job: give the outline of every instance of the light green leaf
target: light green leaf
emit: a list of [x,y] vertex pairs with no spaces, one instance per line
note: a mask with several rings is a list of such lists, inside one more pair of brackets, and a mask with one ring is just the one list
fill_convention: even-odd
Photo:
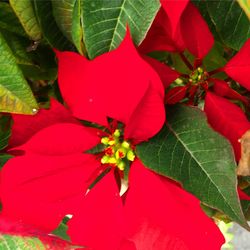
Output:
[[89,57],[93,58],[103,53],[117,48],[123,39],[126,31],[126,26],[128,23],[134,42],[138,45],[143,40],[160,6],[159,0],[139,0],[135,1],[131,0],[118,0],[114,1],[98,0],[82,0],[82,10],[84,37],[85,44]]
[[240,5],[247,15],[250,20],[250,1],[248,0],[237,0]]
[[84,249],[83,247],[71,245],[69,242],[61,240],[58,238],[51,236],[44,235],[34,236],[11,235],[5,234],[0,234],[0,249],[3,250],[53,250],[69,250]]
[[47,250],[47,249],[38,238],[23,236],[24,237],[19,236],[9,235],[4,234],[0,235],[0,249],[3,250],[10,250],[14,249],[23,250],[36,250],[38,249],[43,250]]
[[10,49],[5,41],[3,37],[0,32],[0,112],[7,112],[27,114],[33,114],[38,107],[30,88],[23,76],[21,71],[17,65],[16,60]]
[[236,165],[230,144],[226,139],[214,131],[208,125],[204,113],[197,108],[183,106],[167,107],[167,126],[164,126],[160,133],[150,140],[137,146],[137,154],[144,164],[149,168],[160,174],[174,179],[181,183],[186,190],[192,193],[204,203],[223,212],[229,217],[247,228],[248,227],[242,212],[236,189],[237,183],[235,168],[236,170]]
[[41,39],[41,31],[38,23],[33,9],[32,0],[9,0],[10,3],[12,7],[20,21],[24,29],[31,39],[36,41],[37,40]]
[[71,41],[74,43],[78,50],[78,51],[82,53],[82,33],[81,24],[80,17],[81,19],[80,8],[80,0],[63,0],[61,1],[52,1],[53,10],[54,16],[58,26],[66,37]]

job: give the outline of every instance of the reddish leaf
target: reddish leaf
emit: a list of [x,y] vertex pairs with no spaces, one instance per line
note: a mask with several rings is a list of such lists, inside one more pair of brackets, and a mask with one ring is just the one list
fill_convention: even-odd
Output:
[[172,31],[171,23],[168,16],[163,8],[160,8],[160,9],[146,37],[139,47],[140,52],[145,53],[151,52],[154,51],[161,51],[180,52],[184,50],[184,47],[182,39],[180,33],[180,29],[178,26],[175,36],[173,36]]
[[40,109],[37,114],[32,116],[30,115],[22,115],[14,114],[12,115],[13,119],[12,134],[10,140],[9,147],[15,147],[24,143],[28,140],[37,132],[43,128],[58,123],[68,122],[69,123],[77,123],[77,122],[66,108],[61,104],[57,101],[51,98],[51,104],[49,109]]
[[78,206],[86,191],[93,180],[93,174],[100,168],[100,163],[94,155],[84,154],[84,151],[96,145],[100,139],[87,128],[74,124],[64,123],[53,125],[42,130],[35,135],[25,144],[17,148],[24,151],[24,155],[13,158],[6,163],[1,171],[0,191],[3,208],[3,215],[16,220],[20,220],[37,228],[48,232],[56,228],[65,215],[73,213]]
[[244,192],[243,193],[243,189],[242,191],[238,186],[238,190],[237,188],[239,196],[241,200],[246,200],[250,201],[250,196],[248,195]]
[[147,56],[143,56],[143,57],[154,69],[158,74],[160,77],[163,84],[165,88],[165,89],[175,80],[180,76],[180,73],[172,69],[168,66],[165,64],[158,61],[153,58]]
[[168,179],[160,176],[145,168],[140,161],[135,161],[131,168],[129,180],[130,186],[125,202],[126,222],[129,223],[128,232],[128,238],[135,242],[137,249],[172,250],[178,249],[187,250],[204,250],[219,249],[224,242],[223,236],[213,221],[205,215],[205,213],[201,210],[199,201],[193,196]]
[[171,25],[172,30],[172,34],[175,34],[177,28],[180,21],[180,18],[187,5],[189,2],[189,0],[181,0],[177,1],[169,0],[161,0],[161,4],[163,8],[167,14],[169,18]]
[[214,42],[214,39],[209,29],[207,24],[201,15],[196,7],[190,2],[189,2],[188,6],[187,6],[182,15],[181,20],[181,25],[180,23],[182,35],[186,48],[194,55],[199,59],[202,59],[209,51],[212,47]]
[[[152,94],[159,93],[159,97],[158,106],[155,106],[155,112],[163,107],[164,90],[163,86],[158,75],[149,64],[142,59],[135,48],[128,32],[120,46],[115,50],[104,54],[91,61],[87,61],[84,57],[72,52],[57,52],[57,56],[59,60],[59,85],[64,98],[75,116],[81,119],[91,121],[103,125],[107,125],[107,116],[127,124],[136,109],[144,97],[149,88],[152,90]],[[149,117],[147,122],[150,123],[151,117]],[[161,128],[162,124],[157,127]]]
[[75,247],[69,242],[52,235],[48,235],[47,233],[30,226],[22,223],[22,221],[14,221],[4,216],[0,216],[0,242],[6,246],[6,250],[10,245],[12,250],[16,249],[29,249],[31,250],[40,249],[41,245],[43,246],[43,249],[50,250],[67,250],[86,249],[88,248]]
[[228,62],[224,68],[224,71],[232,78],[243,86],[249,90],[250,90],[250,73],[249,75],[250,69],[250,39],[248,39],[239,52]]
[[231,143],[234,149],[236,160],[240,160],[241,149],[239,140],[246,131],[250,129],[250,124],[242,110],[237,106],[226,99],[215,95],[208,91],[205,100],[205,105],[204,109],[208,119],[208,121],[213,128],[215,130],[227,138]]
[[231,88],[230,87],[225,81],[218,79],[209,79],[214,83],[213,88],[214,93],[220,96],[242,101],[243,103],[247,105],[248,103],[247,99]]
[[125,228],[124,228],[122,200],[120,198],[117,184],[113,175],[113,171],[111,171],[90,190],[81,204],[78,208],[76,213],[74,213],[73,217],[68,223],[68,233],[72,241],[77,244],[80,244],[92,247],[96,250],[106,250],[117,249],[120,244]]
[[168,91],[165,97],[165,100],[166,104],[175,104],[180,101],[184,98],[186,94],[187,86],[178,86],[173,88]]

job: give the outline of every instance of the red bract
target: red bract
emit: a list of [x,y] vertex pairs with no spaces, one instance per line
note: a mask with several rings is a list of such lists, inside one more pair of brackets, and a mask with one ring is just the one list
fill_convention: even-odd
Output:
[[[88,246],[96,250],[144,250],[148,249],[161,250],[177,248],[195,250],[219,249],[224,241],[223,236],[213,222],[201,210],[197,199],[166,178],[161,177],[147,169],[135,155],[136,144],[153,136],[160,130],[165,120],[163,87],[159,78],[155,72],[137,53],[128,35],[122,44],[117,50],[103,55],[90,62],[84,58],[72,52],[58,52],[59,66],[59,84],[63,95],[73,114],[79,118],[104,125],[105,129],[101,130],[87,127],[71,122],[61,123],[60,119],[52,125],[43,128],[32,136],[28,141],[15,149],[24,153],[8,161],[1,171],[1,199],[3,206],[3,216],[22,221],[45,231],[49,232],[56,228],[64,217],[69,214],[73,216],[68,225],[68,233],[74,243]],[[129,188],[125,195],[121,197],[117,183],[124,174],[123,169],[129,170]],[[98,151],[97,155],[88,153],[92,148],[100,144],[106,149]],[[95,185],[91,186],[100,174],[105,175]],[[119,126],[118,120],[124,124],[124,132]],[[111,125],[107,121],[107,117],[112,118]],[[123,162],[130,162],[130,167]],[[18,123],[15,128],[18,132]],[[39,112],[41,116],[45,113]]]

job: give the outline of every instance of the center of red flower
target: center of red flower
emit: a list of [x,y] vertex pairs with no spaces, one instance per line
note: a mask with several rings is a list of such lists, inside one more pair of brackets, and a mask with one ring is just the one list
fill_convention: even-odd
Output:
[[195,84],[206,81],[208,78],[208,74],[203,68],[199,67],[198,68],[191,72],[189,76],[189,82],[190,82],[195,85]]
[[118,167],[122,172],[125,168],[127,162],[131,162],[134,161],[135,157],[135,152],[134,154],[133,148],[130,142],[126,140],[123,140],[123,138],[121,135],[121,131],[118,129],[116,129],[113,134],[109,135],[111,136],[104,137],[101,139],[101,143],[105,145],[104,154],[102,158],[101,159],[101,163],[103,164],[107,164]]

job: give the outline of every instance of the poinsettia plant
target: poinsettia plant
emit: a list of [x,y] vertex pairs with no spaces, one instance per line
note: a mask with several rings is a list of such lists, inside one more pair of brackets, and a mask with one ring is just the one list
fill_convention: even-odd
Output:
[[250,94],[250,36],[249,5],[244,1],[141,0],[137,1],[73,0],[55,1],[24,0],[0,0],[0,129],[0,205],[0,249],[69,249],[116,250],[201,250],[220,250],[226,241],[218,226],[220,221],[227,223],[233,221],[250,231],[248,223],[250,216]]

